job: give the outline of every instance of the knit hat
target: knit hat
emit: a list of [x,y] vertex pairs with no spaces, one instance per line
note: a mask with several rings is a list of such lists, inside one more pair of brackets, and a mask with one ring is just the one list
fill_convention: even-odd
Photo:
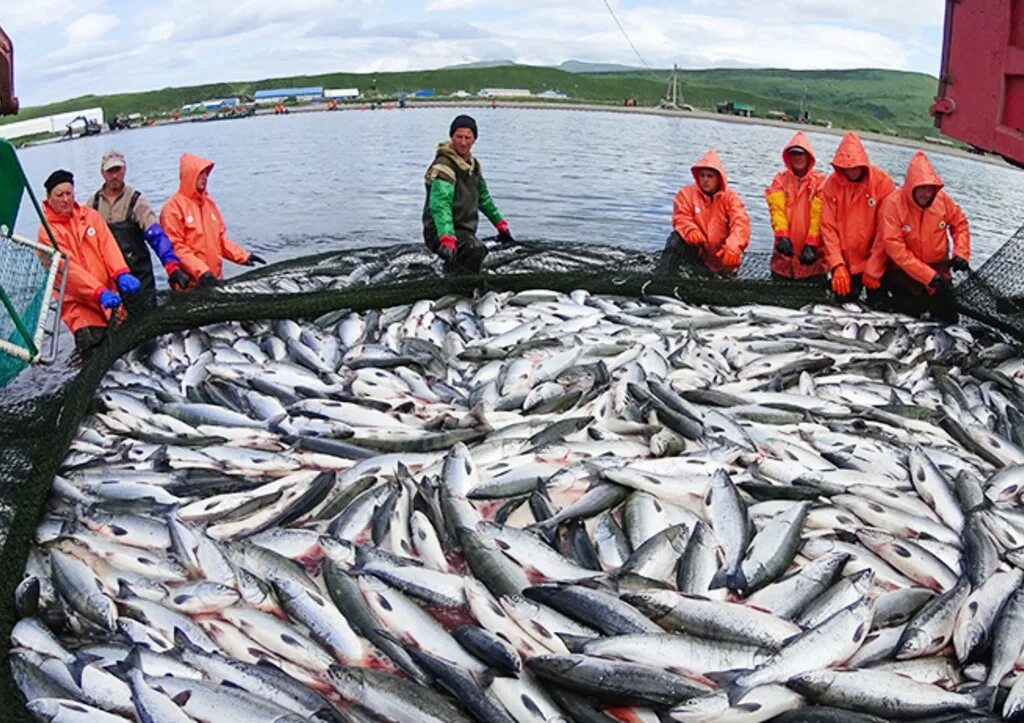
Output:
[[478,139],[478,129],[475,119],[467,115],[459,115],[451,122],[449,133],[449,137],[452,137],[459,128],[467,128],[473,133],[474,139]]
[[47,194],[51,193],[54,188],[59,185],[67,182],[74,183],[74,178],[72,173],[63,169],[59,169],[51,173],[44,183],[44,187]]

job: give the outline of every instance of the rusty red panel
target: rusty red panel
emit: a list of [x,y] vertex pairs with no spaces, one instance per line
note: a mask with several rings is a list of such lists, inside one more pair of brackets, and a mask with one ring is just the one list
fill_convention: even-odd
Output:
[[1024,0],[947,0],[946,20],[942,68],[938,94],[933,110],[938,128],[945,134],[985,150],[998,153],[1019,164],[1024,164]]

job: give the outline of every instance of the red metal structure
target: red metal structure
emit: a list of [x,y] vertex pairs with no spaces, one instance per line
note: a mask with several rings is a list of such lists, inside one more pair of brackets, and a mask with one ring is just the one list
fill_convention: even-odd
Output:
[[19,105],[14,93],[13,56],[13,43],[0,27],[0,115],[17,114]]
[[938,94],[931,110],[942,133],[970,144],[985,151],[997,153],[1016,165],[1024,166],[1024,0],[947,0],[941,74]]

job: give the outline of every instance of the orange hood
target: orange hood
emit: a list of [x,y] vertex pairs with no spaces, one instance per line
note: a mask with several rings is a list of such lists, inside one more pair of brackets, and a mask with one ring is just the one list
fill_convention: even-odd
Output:
[[802,131],[798,131],[786,145],[782,152],[783,161],[787,169],[792,172],[790,149],[797,147],[804,149],[808,154],[809,164],[805,175],[809,175],[813,173],[816,162],[816,157],[809,141]]
[[691,172],[696,182],[698,169],[710,169],[715,171],[719,174],[721,181],[720,191],[725,189],[727,184],[727,175],[723,165],[717,153],[714,149],[710,149],[698,162],[691,167]]
[[867,153],[858,135],[854,131],[846,134],[839,145],[833,158],[832,164],[835,169],[866,167],[870,165]]
[[180,181],[179,192],[191,198],[198,198],[205,195],[205,190],[202,194],[196,190],[196,182],[198,177],[202,171],[208,168],[212,170],[214,163],[208,160],[189,153],[183,153],[180,159],[179,175]]
[[930,162],[924,152],[918,151],[912,156],[907,169],[903,186],[903,192],[909,200],[913,201],[912,194],[914,189],[920,186],[934,186],[943,187],[944,183]]

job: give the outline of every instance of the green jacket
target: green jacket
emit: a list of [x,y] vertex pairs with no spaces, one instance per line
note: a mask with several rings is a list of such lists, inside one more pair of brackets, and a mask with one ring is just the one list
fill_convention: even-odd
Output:
[[491,197],[482,174],[480,163],[474,158],[464,159],[455,152],[450,142],[439,143],[436,156],[425,175],[426,199],[423,214],[424,238],[434,241],[445,235],[459,236],[459,232],[476,235],[480,210],[496,226],[502,219],[502,215]]

